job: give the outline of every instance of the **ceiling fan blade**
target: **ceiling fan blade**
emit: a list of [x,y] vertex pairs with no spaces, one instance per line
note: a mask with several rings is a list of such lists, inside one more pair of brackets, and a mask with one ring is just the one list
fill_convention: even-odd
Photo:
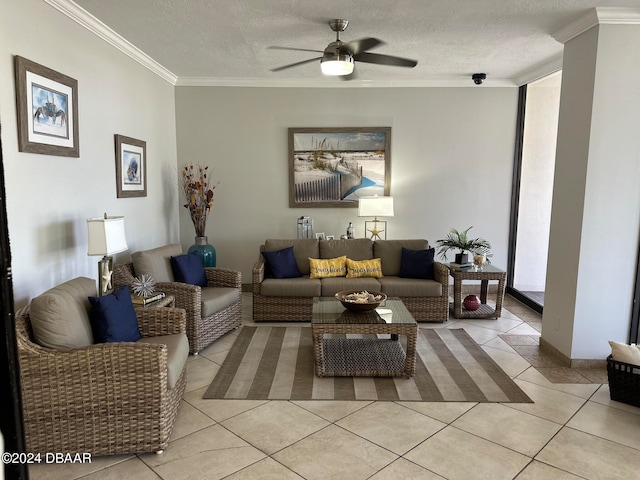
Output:
[[318,61],[323,57],[315,57],[317,58],[313,58],[294,63],[275,68],[270,70],[271,72],[275,72],[294,67],[308,63],[316,61]]
[[397,66],[413,68],[417,65],[417,61],[394,56],[363,52],[353,56],[354,60],[365,63],[379,64],[382,65]]
[[323,53],[323,51],[319,50],[306,49],[290,47],[273,46],[269,46],[268,49],[288,50],[297,51],[311,52],[318,53]]
[[347,46],[350,48],[354,55],[356,55],[367,50],[369,50],[385,44],[386,43],[381,40],[375,38],[368,37],[360,39],[349,42],[347,42]]

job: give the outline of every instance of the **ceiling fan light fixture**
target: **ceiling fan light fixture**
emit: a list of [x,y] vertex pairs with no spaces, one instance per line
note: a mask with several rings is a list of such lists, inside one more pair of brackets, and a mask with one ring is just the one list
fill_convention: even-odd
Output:
[[332,55],[324,55],[321,61],[321,70],[323,74],[331,76],[341,76],[350,75],[354,69],[354,61],[352,55],[345,55],[336,54]]

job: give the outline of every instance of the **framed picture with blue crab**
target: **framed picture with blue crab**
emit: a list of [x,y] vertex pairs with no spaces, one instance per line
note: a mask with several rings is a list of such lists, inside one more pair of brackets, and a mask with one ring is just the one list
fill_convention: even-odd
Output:
[[146,142],[144,141],[116,134],[115,139],[116,166],[117,188],[117,198],[138,197],[147,197],[147,173]]
[[79,157],[78,93],[78,83],[75,79],[20,56],[15,56],[14,61],[16,88],[16,102],[17,108],[19,151],[24,152],[58,156]]

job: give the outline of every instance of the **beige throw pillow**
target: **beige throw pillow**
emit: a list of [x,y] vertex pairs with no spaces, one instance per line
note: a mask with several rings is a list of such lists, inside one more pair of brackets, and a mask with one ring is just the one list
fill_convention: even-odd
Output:
[[612,349],[612,354],[613,360],[634,365],[640,365],[640,348],[634,344],[630,345],[625,344],[613,341],[608,341]]

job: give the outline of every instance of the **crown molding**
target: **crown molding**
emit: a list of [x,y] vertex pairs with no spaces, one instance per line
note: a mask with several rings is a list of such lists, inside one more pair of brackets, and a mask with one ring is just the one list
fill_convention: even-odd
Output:
[[640,8],[597,7],[590,10],[584,15],[573,21],[552,35],[557,41],[563,44],[597,25],[604,24],[622,25],[623,24],[640,24]]
[[[309,79],[255,78],[250,79],[244,78],[179,77],[175,86],[212,86],[235,87],[270,87],[293,88],[412,88],[435,87],[474,87],[473,83],[470,78],[454,77],[418,80],[412,79],[378,80],[361,80],[343,81],[322,77],[318,79]],[[493,79],[489,77],[480,88],[495,87],[515,87],[519,86],[511,79]]]
[[522,72],[514,79],[518,86],[529,84],[547,76],[562,70],[563,62],[563,55],[559,55],[554,57],[543,63],[533,66],[533,67]]
[[42,0],[45,2],[119,50],[151,71],[173,85],[176,85],[178,77],[129,42],[85,10],[70,0]]

